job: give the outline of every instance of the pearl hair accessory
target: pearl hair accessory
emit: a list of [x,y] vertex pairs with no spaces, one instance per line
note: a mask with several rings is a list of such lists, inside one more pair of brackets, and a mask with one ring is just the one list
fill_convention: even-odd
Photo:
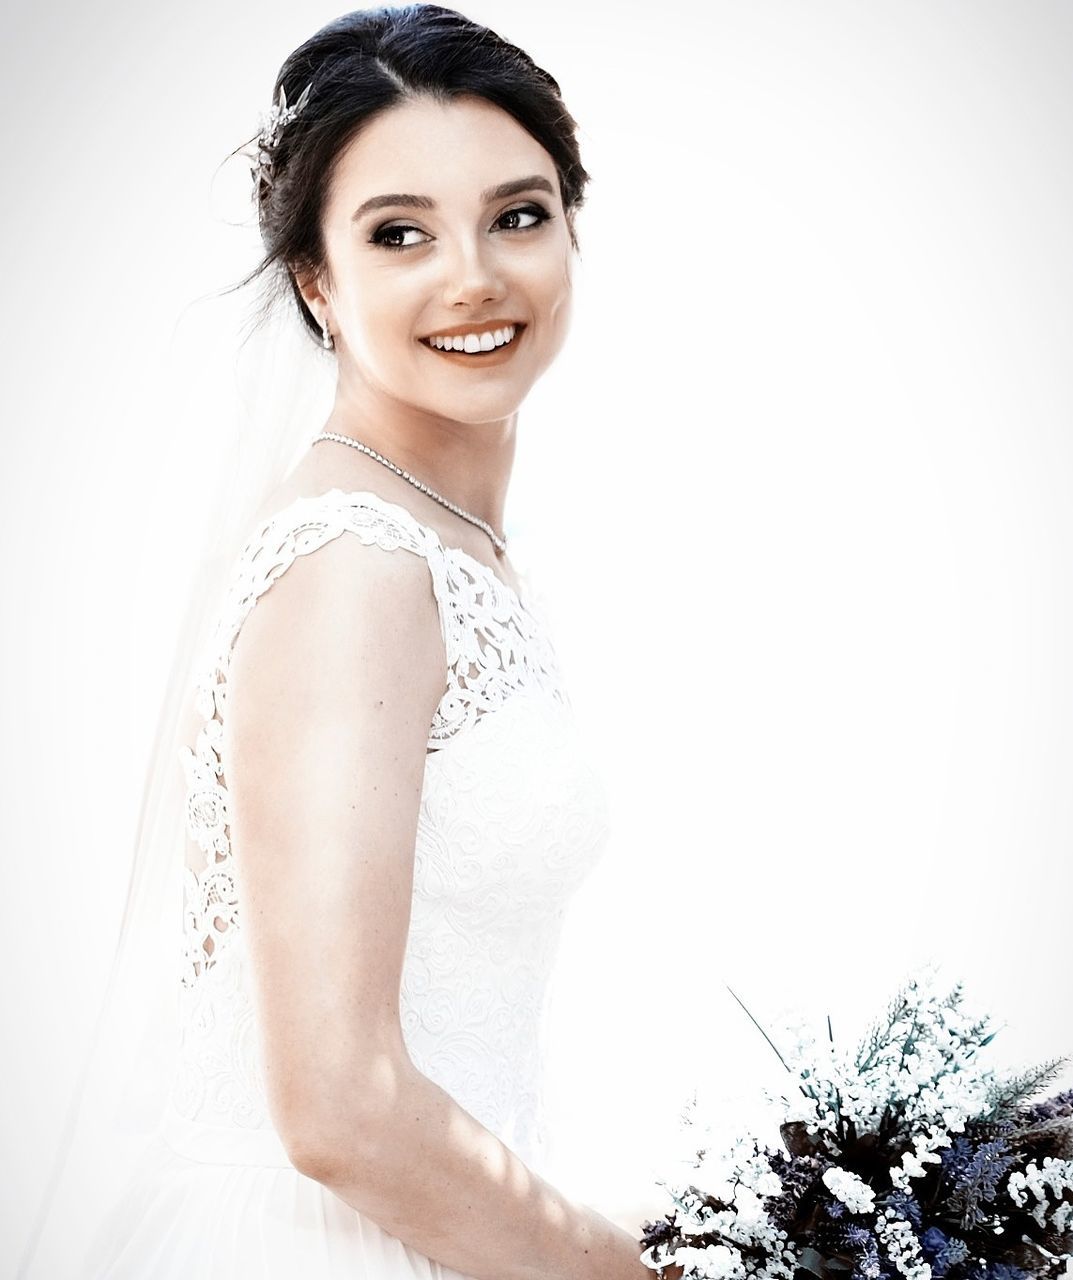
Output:
[[468,512],[431,489],[428,485],[414,477],[362,442],[349,436],[331,432],[323,432],[313,439],[313,445],[321,441],[330,440],[355,448],[376,460],[446,508],[485,532],[499,552],[506,552],[506,538],[497,534],[486,521]]
[[277,100],[266,113],[259,114],[259,132],[251,144],[253,153],[246,153],[251,162],[251,172],[253,179],[255,197],[259,191],[261,181],[270,187],[273,180],[273,153],[279,141],[282,130],[298,116],[308,101],[312,86],[311,81],[292,105],[288,106],[284,86],[280,83]]

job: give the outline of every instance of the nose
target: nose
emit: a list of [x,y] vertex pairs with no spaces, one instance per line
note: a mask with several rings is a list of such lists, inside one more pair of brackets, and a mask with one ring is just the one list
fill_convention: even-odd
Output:
[[505,296],[506,289],[496,263],[494,248],[478,237],[462,239],[445,255],[444,302],[449,308],[467,305],[480,307],[484,303],[495,301]]

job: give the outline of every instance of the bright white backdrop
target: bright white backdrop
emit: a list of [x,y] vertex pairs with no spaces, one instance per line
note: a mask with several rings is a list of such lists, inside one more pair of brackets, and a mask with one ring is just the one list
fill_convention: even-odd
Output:
[[[830,1013],[837,1031],[854,1036],[914,963],[933,958],[1005,1023],[992,1060],[1013,1066],[1073,1050],[1070,922],[1073,870],[1073,9],[1059,0],[644,4],[504,1],[466,6],[553,71],[580,126],[593,185],[583,216],[574,327],[567,349],[524,407],[509,523],[552,607],[571,690],[603,763],[615,821],[612,846],[576,901],[561,954],[550,1077],[561,1182],[583,1196],[633,1198],[659,1136],[694,1082],[728,1094],[772,1075],[773,1058],[724,989],[728,982],[764,1020],[791,1008]],[[9,1182],[0,1212],[3,1262],[16,1254],[100,991],[119,914],[144,765],[190,564],[188,529],[213,444],[204,421],[166,439],[162,354],[185,304],[238,278],[254,259],[249,232],[224,225],[210,183],[215,165],[254,130],[282,57],[341,9],[268,0],[145,6],[122,0],[43,11],[9,5],[3,43],[6,297],[0,310],[2,640],[5,1061],[1,1131]],[[149,597],[153,631],[131,627]]]

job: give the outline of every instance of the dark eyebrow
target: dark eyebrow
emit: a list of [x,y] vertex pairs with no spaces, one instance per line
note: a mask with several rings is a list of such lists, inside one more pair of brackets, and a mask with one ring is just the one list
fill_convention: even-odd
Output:
[[[427,196],[394,193],[372,197],[361,204],[352,216],[351,221],[356,221],[369,211],[390,206],[402,206],[429,209],[436,208],[436,202]],[[481,193],[481,200],[486,203],[493,200],[505,198],[523,191],[538,189],[552,195],[556,194],[552,185],[545,177],[538,175],[531,175],[526,177],[503,183],[488,189]]]

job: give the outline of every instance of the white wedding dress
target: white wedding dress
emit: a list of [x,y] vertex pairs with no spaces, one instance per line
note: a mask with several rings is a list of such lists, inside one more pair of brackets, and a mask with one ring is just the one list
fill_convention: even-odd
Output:
[[441,540],[404,509],[371,493],[335,490],[293,502],[257,527],[236,562],[209,655],[193,692],[201,731],[181,751],[187,791],[186,824],[201,866],[186,866],[183,928],[176,921],[177,987],[182,1009],[182,1048],[166,1115],[145,1164],[99,1230],[88,1276],[95,1280],[434,1280],[459,1276],[384,1230],[291,1165],[269,1117],[239,899],[229,843],[226,782],[221,756],[229,655],[244,619],[290,564],[345,533],[390,555],[418,555],[427,562],[447,655],[444,692],[430,726],[414,866],[412,912],[400,992],[401,1029],[414,1064],[539,1172],[548,1137],[541,1093],[542,1049],[550,981],[565,907],[601,854],[607,830],[604,794],[580,744],[549,640],[527,585],[520,597],[487,566]]

